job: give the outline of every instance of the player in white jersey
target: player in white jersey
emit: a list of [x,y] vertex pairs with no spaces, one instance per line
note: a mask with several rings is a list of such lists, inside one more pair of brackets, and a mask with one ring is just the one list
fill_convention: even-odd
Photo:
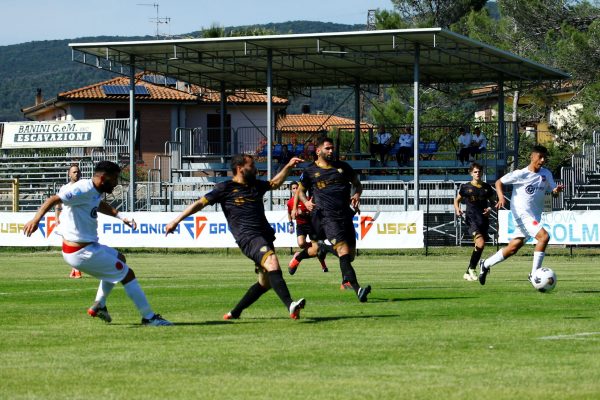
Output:
[[548,161],[548,150],[543,146],[537,145],[532,148],[530,159],[530,164],[525,168],[513,171],[500,178],[495,184],[498,198],[497,209],[504,208],[506,204],[503,188],[505,184],[513,184],[513,190],[511,200],[511,211],[516,224],[514,237],[509,244],[487,259],[480,261],[479,281],[481,285],[485,284],[487,276],[492,266],[501,262],[513,255],[522,247],[529,238],[537,239],[533,257],[532,272],[541,267],[547,246],[550,239],[548,232],[544,229],[541,223],[545,193],[551,192],[554,196],[563,190],[563,185],[556,185],[550,171],[542,167]]
[[106,307],[106,300],[116,283],[121,282],[128,297],[132,300],[142,317],[142,325],[161,326],[173,324],[153,312],[131,268],[126,263],[125,256],[114,249],[98,243],[97,216],[98,212],[118,218],[132,228],[136,229],[135,221],[122,217],[118,211],[102,200],[103,193],[111,193],[117,184],[120,168],[117,164],[107,161],[101,161],[96,165],[92,179],[85,179],[68,186],[64,186],[59,193],[48,198],[37,211],[33,219],[24,225],[24,234],[28,237],[37,230],[40,220],[51,208],[62,202],[63,206],[60,228],[63,239],[62,251],[64,260],[71,266],[99,279],[100,283],[94,303],[88,310],[88,314],[93,317],[98,317],[106,322],[113,321]]
[[[61,187],[61,191],[65,187],[73,184],[81,179],[81,172],[78,164],[74,163],[69,167],[68,174],[69,182]],[[56,223],[57,227],[54,231],[60,236],[60,230],[58,225],[60,224],[60,215],[62,211],[62,203],[59,203],[55,208]],[[71,272],[69,277],[76,279],[83,278],[81,273],[77,268],[72,268]]]

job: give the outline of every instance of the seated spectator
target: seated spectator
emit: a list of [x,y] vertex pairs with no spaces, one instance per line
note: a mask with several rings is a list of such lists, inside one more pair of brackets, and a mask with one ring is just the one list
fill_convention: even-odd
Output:
[[371,153],[374,158],[377,159],[377,155],[379,155],[381,165],[385,167],[387,156],[392,146],[392,137],[391,133],[387,132],[384,125],[380,125],[379,130],[377,134],[374,138],[374,142],[371,147]]
[[487,141],[485,135],[481,133],[480,127],[476,127],[471,138],[471,142],[469,150],[471,155],[474,159],[479,154],[483,153],[486,149]]
[[414,137],[409,129],[407,129],[402,133],[401,133],[398,140],[399,146],[398,151],[396,155],[397,162],[399,167],[407,166],[413,152],[414,141]]
[[461,127],[459,130],[460,135],[458,139],[458,158],[461,163],[461,165],[465,165],[469,162],[470,154],[471,138],[471,134],[466,132],[465,128]]

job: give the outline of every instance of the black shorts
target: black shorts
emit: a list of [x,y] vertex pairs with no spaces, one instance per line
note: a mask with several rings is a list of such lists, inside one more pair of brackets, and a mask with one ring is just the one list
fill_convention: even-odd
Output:
[[338,243],[345,242],[352,249],[356,249],[356,234],[353,221],[353,216],[350,211],[346,212],[341,215],[331,215],[323,214],[319,211],[315,214],[319,215],[320,229],[324,236],[322,239],[327,239],[335,248]]
[[242,244],[240,244],[240,248],[244,255],[254,261],[257,267],[262,267],[266,258],[271,254],[275,253],[273,242],[268,240],[262,236],[257,236],[253,238],[246,241]]
[[465,222],[467,226],[469,234],[474,238],[479,234],[482,235],[485,241],[489,240],[488,230],[489,232],[489,218],[481,214],[475,214],[473,215],[466,215]]
[[303,236],[307,237],[313,233],[313,229],[312,228],[311,223],[307,223],[299,224],[297,222],[296,227],[296,235],[299,236]]

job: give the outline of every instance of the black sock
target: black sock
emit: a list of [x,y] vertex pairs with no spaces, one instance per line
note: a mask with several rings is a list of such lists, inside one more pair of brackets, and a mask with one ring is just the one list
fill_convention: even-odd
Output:
[[310,258],[309,254],[308,253],[308,249],[304,249],[295,257],[297,261],[300,261],[304,259]]
[[475,247],[471,255],[470,262],[468,268],[469,269],[475,269],[478,264],[482,254],[483,250],[483,248],[481,248]]
[[288,310],[292,302],[291,296],[285,281],[283,278],[282,272],[280,269],[275,271],[269,271],[268,274],[269,281],[273,290],[274,290],[281,300],[286,306]]
[[234,308],[230,312],[233,317],[237,318],[241,315],[242,311],[250,306],[260,298],[262,294],[266,293],[269,289],[262,286],[257,282],[250,287],[242,298]]
[[358,284],[356,276],[355,271],[352,266],[350,260],[351,258],[349,254],[344,255],[339,258],[340,262],[340,268],[342,272],[343,280],[345,282],[349,282],[353,288],[357,293],[361,286]]

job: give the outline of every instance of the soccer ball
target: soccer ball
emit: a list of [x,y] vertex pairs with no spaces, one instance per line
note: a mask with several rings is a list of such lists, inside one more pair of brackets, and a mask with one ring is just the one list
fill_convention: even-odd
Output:
[[555,274],[553,270],[547,267],[538,268],[531,276],[531,283],[535,289],[541,292],[548,292],[554,289],[556,285],[557,279]]

